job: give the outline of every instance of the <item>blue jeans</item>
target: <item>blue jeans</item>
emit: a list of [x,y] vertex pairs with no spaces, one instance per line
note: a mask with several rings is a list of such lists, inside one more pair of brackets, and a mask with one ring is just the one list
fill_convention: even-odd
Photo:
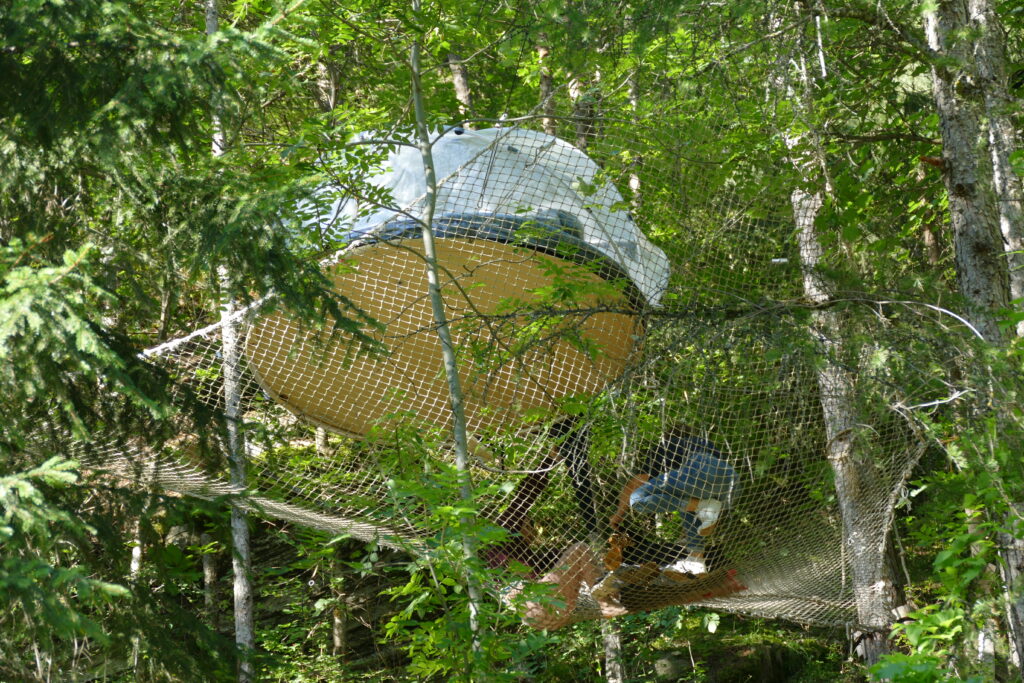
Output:
[[653,477],[630,494],[630,506],[633,511],[642,514],[668,513],[676,509],[680,512],[686,546],[693,552],[701,552],[704,548],[704,539],[698,532],[701,522],[694,513],[685,511],[692,498],[703,499],[716,499],[721,502],[723,511],[728,508],[739,491],[739,484],[736,470],[724,460],[704,452],[696,452],[691,454],[686,464],[682,467]]

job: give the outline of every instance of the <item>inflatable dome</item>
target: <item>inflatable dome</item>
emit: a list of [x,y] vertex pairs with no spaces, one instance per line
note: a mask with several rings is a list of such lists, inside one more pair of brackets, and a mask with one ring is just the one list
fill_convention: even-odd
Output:
[[[433,135],[433,154],[437,184],[432,224],[445,305],[459,359],[469,429],[480,432],[531,410],[555,410],[562,397],[598,393],[621,372],[638,345],[643,331],[638,313],[645,307],[657,305],[668,283],[668,259],[637,228],[620,193],[585,153],[552,136],[524,129],[454,130]],[[346,340],[300,328],[285,311],[276,311],[254,322],[244,344],[248,362],[264,391],[297,415],[333,431],[358,436],[385,420],[411,418],[435,424],[448,424],[449,400],[428,294],[421,230],[429,193],[420,151],[412,145],[392,146],[381,172],[368,181],[391,196],[389,206],[369,205],[350,196],[336,202],[317,226],[349,244],[333,262],[332,275],[337,290],[384,327],[376,336],[387,352],[376,355],[356,355]]]

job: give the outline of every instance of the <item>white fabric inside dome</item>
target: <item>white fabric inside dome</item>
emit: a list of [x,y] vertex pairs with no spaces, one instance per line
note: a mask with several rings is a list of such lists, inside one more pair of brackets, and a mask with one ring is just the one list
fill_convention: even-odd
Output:
[[[559,211],[572,215],[581,227],[583,241],[616,263],[629,276],[651,306],[658,304],[669,282],[669,261],[663,252],[648,241],[625,210],[625,202],[614,185],[599,178],[600,168],[585,153],[553,136],[532,130],[495,128],[475,131],[455,129],[433,135],[433,156],[438,187],[434,219],[453,214],[502,214],[528,217],[550,215]],[[337,201],[331,211],[330,222],[336,235],[350,239],[369,235],[389,221],[405,218],[421,218],[427,188],[421,154],[415,146],[400,146],[388,156],[384,172],[368,179],[373,184],[389,190],[395,203],[392,207],[379,208],[359,217],[359,204],[351,198]]]

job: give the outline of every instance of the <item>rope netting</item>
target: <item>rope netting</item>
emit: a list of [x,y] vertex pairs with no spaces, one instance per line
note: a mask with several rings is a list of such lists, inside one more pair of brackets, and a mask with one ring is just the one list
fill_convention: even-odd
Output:
[[[836,493],[837,458],[857,469],[860,546],[882,550],[903,483],[926,446],[914,410],[952,397],[960,327],[936,308],[837,294],[824,306],[805,299],[806,254],[801,251],[789,189],[761,181],[764,166],[723,160],[724,123],[691,118],[685,125],[605,118],[582,121],[579,116],[559,119],[553,135],[539,117],[487,129],[453,128],[433,134],[438,183],[433,214],[443,297],[457,352],[469,430],[473,481],[496,485],[480,495],[484,517],[509,532],[505,542],[479,550],[491,567],[518,568],[527,580],[560,584],[576,568],[584,579],[573,586],[575,618],[688,603],[825,625],[857,622],[851,551]],[[166,367],[186,394],[222,411],[224,364],[238,364],[249,483],[241,502],[255,512],[416,552],[431,544],[429,506],[402,496],[395,483],[427,475],[452,461],[449,397],[428,296],[421,224],[429,199],[418,149],[403,145],[386,146],[355,140],[381,157],[381,172],[364,188],[326,186],[312,224],[347,246],[326,261],[338,291],[381,325],[365,327],[384,350],[362,350],[328,325],[312,330],[271,301],[259,302],[229,320],[244,341],[236,357],[223,353],[220,323],[146,352],[149,359]],[[158,454],[126,443],[89,445],[86,462],[164,489],[208,498],[243,493],[228,480],[216,437],[184,431]],[[334,433],[327,448],[317,446],[312,426]],[[370,200],[375,188],[389,191],[385,207]]]

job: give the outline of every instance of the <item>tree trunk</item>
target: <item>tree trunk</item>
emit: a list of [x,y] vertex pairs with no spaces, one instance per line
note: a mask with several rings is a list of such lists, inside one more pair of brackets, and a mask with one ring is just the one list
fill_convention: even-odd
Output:
[[[889,521],[888,511],[874,509],[864,495],[884,487],[871,456],[858,447],[858,424],[854,376],[843,366],[845,326],[840,313],[824,308],[814,312],[811,333],[819,345],[825,363],[816,371],[826,438],[825,454],[834,475],[836,495],[842,522],[843,541],[849,562],[858,623],[863,630],[855,634],[856,652],[869,667],[889,651],[888,640],[895,603],[895,589],[886,554],[886,526]],[[798,242],[805,297],[813,304],[826,304],[834,297],[833,285],[820,274],[824,251],[815,223],[823,203],[822,191],[812,192],[797,188],[790,194]],[[801,50],[799,54],[799,94],[787,87],[786,96],[795,101],[798,110],[810,132],[786,137],[786,143],[791,152],[791,163],[803,177],[802,185],[813,186],[815,177],[823,178],[824,193],[833,191],[825,155],[812,123],[814,108],[814,83]],[[776,88],[783,91],[782,76]],[[824,56],[819,56],[819,62],[824,66]]]
[[[247,483],[244,434],[241,429],[241,391],[242,387],[239,321],[231,319],[236,309],[234,301],[227,294],[220,310],[221,321],[223,390],[225,403],[224,416],[226,428],[228,458],[231,484],[238,490],[245,490]],[[252,656],[255,646],[251,576],[251,560],[248,523],[243,509],[233,501],[231,508],[232,553],[235,635],[240,657],[237,679],[240,683],[248,683],[256,678]],[[213,122],[212,155],[222,155],[227,146],[221,120],[215,116]],[[206,0],[206,31],[208,35],[217,32],[219,20],[217,0]],[[225,292],[229,291],[230,274],[222,267],[217,270]]]
[[554,81],[548,61],[550,56],[550,51],[548,47],[540,44],[537,48],[539,67],[539,102],[540,110],[543,116],[541,121],[544,132],[550,135],[555,135],[557,131],[555,117],[555,94]]
[[[248,522],[244,510],[234,501],[231,506],[232,555],[235,639],[241,656],[238,672],[238,682],[245,683],[254,680],[255,674],[252,656],[255,646],[253,610],[253,596],[251,580],[251,559]],[[241,376],[239,326],[238,321],[228,322],[235,310],[233,301],[228,300],[222,308],[222,340],[225,410],[231,485],[238,490],[244,490],[247,486],[244,434],[241,429],[240,401],[241,397]]]
[[[1015,300],[1024,299],[1024,193],[1020,179],[1012,170],[1011,157],[1021,146],[1012,116],[1019,108],[1009,93],[1007,61],[1004,30],[992,6],[991,0],[967,0],[969,19],[976,36],[972,41],[972,53],[977,85],[981,93],[984,112],[988,125],[988,138],[999,221],[1009,267],[1010,297]],[[1017,335],[1024,335],[1024,321],[1017,324]]]
[[348,609],[345,603],[346,597],[341,563],[336,560],[332,562],[332,581],[331,585],[332,595],[336,602],[331,612],[331,618],[332,654],[344,661],[348,650],[347,630],[348,622]]
[[[1018,262],[1004,251],[1020,241],[1020,203],[1000,199],[1019,200],[1019,182],[1008,168],[1009,153],[1016,144],[1015,131],[1007,129],[1005,59],[1000,30],[988,3],[983,0],[943,0],[923,15],[929,47],[941,56],[951,58],[946,67],[933,67],[933,94],[936,102],[943,144],[944,180],[947,191],[959,289],[968,307],[971,322],[989,343],[1000,345],[1007,340],[998,323],[999,311],[1008,308],[1011,296],[1011,278],[1007,265]],[[1001,569],[1007,605],[1007,629],[1013,663],[1019,667],[1024,658],[1024,574],[1024,543],[1014,533],[999,534]],[[979,122],[983,111],[988,118],[990,128],[986,134]],[[973,39],[972,29],[982,32],[979,40]],[[971,101],[971,94],[982,101]]]
[[[416,137],[425,171],[426,198],[421,228],[430,302],[440,346],[444,370],[449,392],[456,469],[460,478],[460,494],[463,500],[472,500],[472,483],[469,470],[467,427],[463,394],[458,373],[456,356],[442,296],[432,224],[437,195],[437,184],[421,81],[419,41],[414,41],[410,50],[410,69],[416,128]],[[469,616],[469,627],[474,654],[480,652],[480,629],[479,618],[482,593],[475,576],[467,572],[466,582]],[[462,534],[463,553],[469,567],[474,565],[476,554],[474,540],[467,532]],[[420,0],[413,0],[413,10],[419,12]],[[461,522],[468,524],[468,519],[463,518]]]
[[324,459],[331,458],[332,453],[329,442],[329,432],[322,427],[317,427],[315,430],[315,447],[318,457]]
[[625,668],[622,659],[622,652],[620,632],[617,622],[611,620],[604,620],[601,625],[605,656],[605,683],[624,683],[626,679]]
[[474,117],[472,94],[469,83],[468,71],[460,56],[455,53],[448,53],[448,62],[452,77],[453,86],[455,91],[456,98],[459,103],[459,109],[460,115],[465,119]]
[[332,565],[332,582],[331,586],[332,596],[337,602],[331,612],[331,618],[332,654],[343,661],[348,648],[346,635],[347,621],[347,614],[342,604],[345,596],[343,588],[342,571],[339,563],[335,561]]
[[[201,557],[203,581],[204,611],[211,628],[215,631],[219,629],[219,616],[217,608],[216,592],[217,574],[215,555],[209,552],[203,552]],[[207,549],[213,541],[213,537],[205,531],[200,534],[200,546]]]
[[598,98],[591,86],[599,80],[599,75],[595,74],[593,79],[583,79],[577,76],[571,79],[568,86],[569,97],[573,103],[573,119],[575,123],[575,144],[580,149],[586,151],[590,141],[597,134]]
[[[992,191],[991,159],[978,151],[986,148],[987,141],[980,124],[978,106],[966,97],[964,83],[960,84],[958,93],[956,82],[968,75],[950,72],[947,66],[933,68],[933,93],[937,107],[943,144],[944,180],[947,191],[959,289],[971,311],[971,320],[986,339],[999,344],[1005,339],[998,325],[998,312],[1009,304],[1009,285],[996,199]],[[968,44],[951,42],[950,37],[969,30],[967,0],[941,0],[934,11],[925,12],[925,26],[929,44],[937,53],[953,58],[963,64],[969,63]]]
[[[137,583],[142,566],[143,548],[142,525],[142,516],[145,512],[145,508],[140,516],[134,520],[132,531],[133,544],[131,550],[129,570],[129,582],[136,591],[139,587]],[[140,677],[139,666],[141,651],[141,644],[138,635],[133,635],[131,639],[131,668],[137,678]]]
[[[851,569],[853,589],[859,623],[865,630],[858,635],[857,653],[869,666],[889,651],[887,638],[891,627],[895,596],[894,582],[888,569],[884,531],[888,518],[887,512],[874,509],[864,500],[864,492],[875,491],[881,486],[874,463],[857,448],[858,419],[854,399],[854,378],[842,365],[843,323],[838,313],[822,309],[814,314],[814,334],[820,341],[827,362],[818,370],[818,384],[827,440],[826,456],[833,471],[836,491],[843,527],[843,538]],[[791,197],[797,228],[806,297],[814,304],[826,303],[832,296],[831,287],[817,272],[824,253],[814,224],[822,204],[822,196],[796,189]]]
[[337,91],[338,71],[335,65],[326,59],[322,58],[316,63],[316,98],[318,106],[322,112],[329,113],[334,110],[337,103]]

